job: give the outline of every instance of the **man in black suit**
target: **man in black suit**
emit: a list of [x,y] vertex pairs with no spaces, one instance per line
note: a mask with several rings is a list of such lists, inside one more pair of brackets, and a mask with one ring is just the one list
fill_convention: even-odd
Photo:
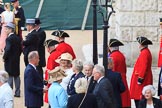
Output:
[[116,108],[116,106],[114,94],[112,85],[109,80],[105,77],[104,78],[105,74],[105,70],[104,67],[99,65],[95,65],[93,71],[94,80],[98,81],[97,82],[97,83],[93,91],[93,94],[96,96],[98,105],[99,108]]
[[6,28],[6,32],[8,36],[6,40],[6,45],[4,51],[3,59],[4,63],[5,71],[8,72],[9,76],[8,82],[10,85],[12,89],[13,87],[13,80],[14,78],[15,86],[15,95],[13,96],[18,97],[20,97],[20,75],[19,77],[20,73],[20,60],[21,50],[22,52],[21,47],[21,42],[20,38],[15,35],[14,32],[15,25],[12,23],[7,23]]
[[38,48],[38,52],[40,57],[39,66],[38,64],[37,68],[39,71],[42,78],[43,80],[43,69],[42,68],[46,66],[45,53],[45,48],[44,43],[46,39],[46,33],[45,32],[40,26],[41,23],[39,18],[35,18],[35,29],[37,33],[38,39],[39,37]]
[[25,98],[25,106],[28,108],[41,108],[42,105],[43,107],[43,92],[45,92],[48,90],[44,88],[43,87],[43,81],[39,74],[38,69],[37,71],[36,67],[39,63],[39,58],[38,51],[31,51],[28,56],[29,63],[25,69],[24,76],[24,82]]
[[107,77],[110,81],[113,87],[114,94],[117,108],[122,108],[122,102],[120,94],[124,92],[125,91],[125,87],[123,82],[122,79],[121,74],[117,72],[112,71],[113,67],[113,62],[112,58],[108,58],[108,64]]
[[83,65],[84,75],[85,73],[85,78],[86,78],[88,82],[88,86],[87,93],[92,93],[94,89],[96,82],[93,77],[92,74],[94,66],[94,64],[90,61],[85,61]]
[[29,52],[37,50],[35,51],[38,51],[38,46],[39,40],[36,32],[34,28],[35,26],[35,19],[27,19],[26,22],[27,31],[29,32],[27,36],[26,35],[26,39],[22,41],[23,49],[24,58],[25,66],[29,65],[28,64],[28,56]]

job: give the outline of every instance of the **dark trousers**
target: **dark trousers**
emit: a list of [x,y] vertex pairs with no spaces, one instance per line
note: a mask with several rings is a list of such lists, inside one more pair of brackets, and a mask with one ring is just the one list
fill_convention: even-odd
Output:
[[141,100],[135,100],[134,99],[136,108],[138,108],[139,102]]

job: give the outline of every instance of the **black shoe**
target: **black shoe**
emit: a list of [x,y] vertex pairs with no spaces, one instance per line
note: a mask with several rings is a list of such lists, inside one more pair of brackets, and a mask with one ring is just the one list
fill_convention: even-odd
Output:
[[20,97],[20,95],[14,95],[14,97]]

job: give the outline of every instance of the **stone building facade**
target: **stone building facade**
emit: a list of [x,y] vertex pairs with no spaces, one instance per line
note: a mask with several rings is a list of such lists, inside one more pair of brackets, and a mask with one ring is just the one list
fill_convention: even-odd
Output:
[[157,66],[158,53],[159,49],[160,30],[159,23],[159,18],[162,17],[162,0],[115,0],[114,6],[115,8],[116,13],[111,16],[110,22],[110,26],[109,30],[108,39],[112,38],[116,38],[122,41],[125,45],[120,48],[120,49],[125,55],[127,59],[127,65],[129,66],[133,66],[139,54],[138,44],[136,40],[136,37],[140,36],[144,36],[151,40],[152,40],[153,43],[154,44],[149,46],[150,49],[153,57],[153,66]]

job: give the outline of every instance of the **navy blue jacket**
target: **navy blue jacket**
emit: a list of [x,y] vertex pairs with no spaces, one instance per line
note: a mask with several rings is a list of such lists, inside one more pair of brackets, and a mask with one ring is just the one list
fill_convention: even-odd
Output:
[[89,82],[89,84],[88,88],[87,93],[93,93],[93,91],[95,87],[96,81],[95,81],[93,76],[92,76]]
[[[79,93],[81,94],[76,94],[70,97],[69,97],[68,101],[67,108],[78,108],[81,102],[82,101],[85,94],[83,93]],[[86,96],[83,102],[80,107],[81,108],[98,108],[96,99],[95,95],[91,94],[86,94]]]
[[24,81],[25,99],[25,106],[30,107],[39,107],[43,106],[43,81],[40,76],[37,70],[35,70],[35,69],[32,65],[28,64],[25,70]]
[[77,79],[80,78],[84,77],[84,74],[81,72],[80,72],[76,75],[77,74],[73,74],[71,78],[67,87],[67,91],[68,95],[72,95],[76,94],[74,85]]
[[98,108],[116,108],[115,98],[114,95],[113,88],[111,82],[107,79],[109,78],[104,77],[98,82],[100,83],[96,83],[96,85],[94,89],[93,93],[96,97],[98,105]]
[[110,69],[108,69],[107,73],[107,77],[110,81],[113,87],[115,99],[117,106],[117,108],[121,108],[122,106],[122,102],[120,94],[121,93],[125,91],[125,87],[123,82],[122,79],[121,74],[117,72],[114,72]]

